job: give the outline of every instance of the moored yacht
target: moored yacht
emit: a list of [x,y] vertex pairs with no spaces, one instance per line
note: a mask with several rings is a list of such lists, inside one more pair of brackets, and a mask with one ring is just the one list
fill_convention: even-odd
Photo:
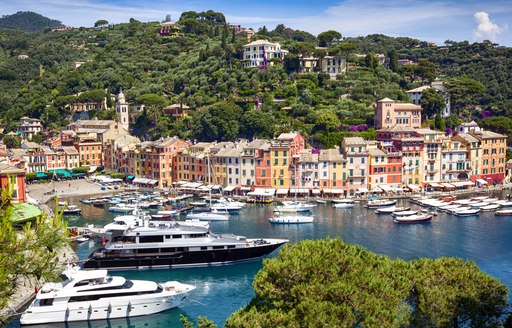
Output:
[[236,262],[256,259],[264,257],[289,241],[284,239],[248,239],[243,236],[213,234],[208,229],[197,227],[189,227],[168,224],[157,228],[141,227],[127,230],[120,236],[114,238],[103,247],[93,252],[82,266],[86,269],[136,269],[159,268],[189,267],[228,264]]
[[351,208],[355,206],[355,202],[353,199],[347,198],[343,198],[345,199],[340,199],[334,200],[334,202],[333,207],[338,208]]
[[397,200],[387,199],[376,199],[378,200],[374,200],[368,201],[367,206],[369,208],[370,208],[389,207],[396,204],[397,202]]
[[87,271],[79,270],[75,267],[70,267],[65,272],[68,279],[60,283],[46,283],[38,292],[35,299],[21,316],[20,321],[22,325],[111,319],[146,315],[160,312],[178,306],[196,286],[180,283],[176,281],[170,281],[162,284],[158,284],[152,281],[134,280],[129,280],[119,276],[109,276],[106,270],[95,270]]

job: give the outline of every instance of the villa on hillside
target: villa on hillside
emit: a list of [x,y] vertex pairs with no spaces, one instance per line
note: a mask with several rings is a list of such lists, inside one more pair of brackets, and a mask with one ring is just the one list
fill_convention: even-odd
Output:
[[389,98],[385,98],[377,102],[374,114],[374,124],[376,129],[388,128],[395,126],[409,128],[421,128],[421,115],[422,107],[411,103],[397,103]]
[[20,123],[17,127],[17,132],[21,135],[22,139],[27,140],[31,140],[34,135],[41,132],[43,128],[40,120],[38,119],[31,118],[27,117],[24,117],[20,118]]
[[331,56],[326,56],[321,58],[310,55],[300,55],[299,58],[299,65],[298,74],[305,74],[315,72],[328,73],[333,79],[338,74],[346,73],[347,69],[346,62],[346,57],[341,55]]
[[266,40],[257,40],[245,45],[244,44],[243,63],[243,67],[266,67],[275,65],[275,61],[279,63],[283,61],[286,55],[289,53],[288,50],[282,49],[280,43],[272,43]]

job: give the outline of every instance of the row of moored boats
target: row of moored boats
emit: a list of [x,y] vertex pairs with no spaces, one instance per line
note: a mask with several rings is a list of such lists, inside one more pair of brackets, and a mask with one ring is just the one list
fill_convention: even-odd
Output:
[[508,200],[503,200],[488,196],[479,196],[466,199],[457,199],[453,196],[445,196],[447,197],[433,198],[417,198],[411,199],[411,202],[415,203],[423,207],[434,209],[438,211],[446,212],[458,216],[472,216],[477,215],[481,212],[494,212],[495,215],[502,216],[512,216],[512,201]]

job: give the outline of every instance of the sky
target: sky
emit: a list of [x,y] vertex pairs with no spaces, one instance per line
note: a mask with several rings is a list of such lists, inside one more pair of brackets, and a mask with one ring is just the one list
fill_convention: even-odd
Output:
[[9,15],[21,11],[32,11],[75,27],[86,26],[93,26],[97,20],[104,19],[111,23],[122,23],[134,18],[142,22],[163,21],[167,15],[171,15],[171,21],[177,21],[183,11],[205,11],[210,9],[224,13],[229,23],[257,29],[265,25],[270,31],[278,24],[283,24],[288,27],[309,32],[315,35],[328,30],[336,30],[346,37],[364,36],[377,33],[395,37],[405,36],[442,45],[445,40],[477,42],[487,40],[506,46],[512,47],[512,1],[508,0],[406,0],[267,0],[251,1],[243,0],[67,0],[0,0],[0,15]]

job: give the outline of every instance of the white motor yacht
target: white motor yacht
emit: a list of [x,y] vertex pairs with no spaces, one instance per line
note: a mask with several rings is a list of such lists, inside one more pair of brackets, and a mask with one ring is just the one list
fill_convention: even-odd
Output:
[[229,219],[229,213],[226,211],[221,211],[214,209],[213,210],[200,212],[193,212],[186,215],[186,219],[189,220],[212,221],[228,221]]
[[355,201],[352,199],[347,198],[345,199],[339,199],[332,201],[334,202],[333,207],[338,208],[351,208],[355,206]]
[[21,316],[20,321],[21,325],[81,321],[100,320],[139,316],[157,313],[177,306],[184,301],[189,293],[197,287],[175,281],[171,281],[161,284],[152,281],[136,280],[129,280],[119,276],[109,276],[106,270],[100,270],[82,271],[75,267],[70,267],[64,272],[69,279],[60,283],[46,283],[38,292],[35,299]]
[[313,223],[315,219],[313,216],[291,215],[284,215],[282,216],[278,216],[270,217],[269,220],[270,223],[279,224],[298,224]]

